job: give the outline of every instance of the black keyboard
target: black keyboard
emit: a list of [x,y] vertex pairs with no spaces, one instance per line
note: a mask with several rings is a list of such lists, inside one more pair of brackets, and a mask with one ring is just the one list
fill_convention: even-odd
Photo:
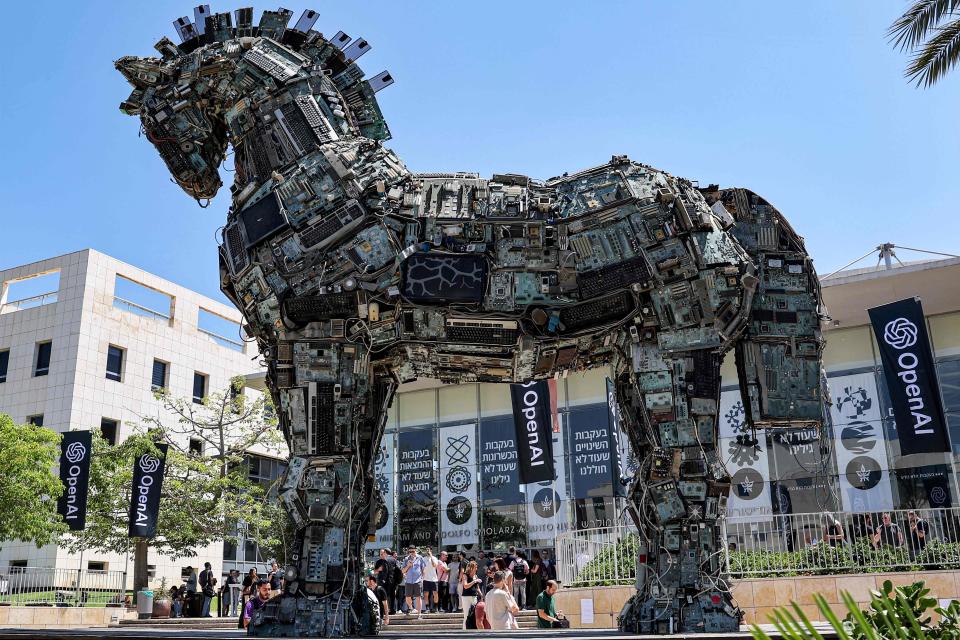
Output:
[[498,327],[478,327],[446,326],[446,336],[448,341],[461,343],[472,344],[511,345],[516,343],[519,333],[517,329]]
[[362,217],[363,209],[356,200],[351,200],[331,213],[319,222],[305,228],[300,234],[300,241],[305,248],[310,248],[329,238],[346,225]]
[[614,295],[565,308],[560,311],[560,321],[562,325],[562,332],[573,332],[583,328],[602,325],[617,320],[624,319],[635,310],[633,296],[627,291],[622,291]]
[[311,402],[311,424],[313,448],[316,454],[335,453],[335,435],[333,389],[334,385],[330,383],[317,383],[317,391]]
[[342,318],[355,317],[357,313],[357,298],[355,293],[349,292],[322,295],[289,297],[284,304],[284,310],[287,318],[296,323],[305,323],[313,321],[335,318]]
[[577,279],[582,299],[589,299],[617,289],[622,289],[637,283],[645,285],[650,281],[651,275],[645,260],[641,255],[623,262],[578,274]]

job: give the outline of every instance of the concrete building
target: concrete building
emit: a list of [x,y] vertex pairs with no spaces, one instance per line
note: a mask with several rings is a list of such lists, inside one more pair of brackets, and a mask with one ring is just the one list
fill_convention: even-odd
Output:
[[[96,251],[88,249],[0,271],[0,410],[19,422],[35,422],[59,432],[71,430],[99,430],[106,439],[119,443],[133,431],[143,415],[157,415],[161,408],[153,393],[160,386],[180,397],[201,398],[211,392],[225,389],[232,377],[260,369],[255,344],[242,342],[237,310]],[[19,566],[78,568],[82,560],[53,544],[39,549],[30,544],[5,542],[0,551],[0,573]],[[175,560],[150,554],[149,562],[157,579],[167,576],[169,585],[179,581],[183,567],[211,562],[216,572],[236,566],[236,548],[225,564],[223,542],[198,550],[198,557]],[[126,560],[122,555],[89,552],[82,559],[84,570],[125,570]],[[278,452],[255,458],[256,474],[275,477],[279,473]],[[132,558],[129,573],[132,580]]]

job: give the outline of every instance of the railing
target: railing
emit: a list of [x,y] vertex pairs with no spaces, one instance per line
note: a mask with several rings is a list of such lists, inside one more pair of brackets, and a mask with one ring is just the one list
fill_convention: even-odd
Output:
[[[892,571],[928,568],[960,568],[960,508],[942,509],[894,510],[885,512],[792,514],[768,516],[764,519],[729,518],[726,522],[726,542],[731,575],[756,577],[783,575]],[[918,532],[925,530],[922,540]]]
[[102,571],[74,570],[61,568],[21,567],[10,567],[0,574],[0,604],[16,606],[83,606],[88,607],[123,606],[125,593],[124,586],[124,575],[122,571]]
[[[960,569],[960,508],[917,509],[912,519],[909,510],[863,513],[819,513],[776,515],[746,518],[728,518],[722,521],[726,569],[733,578],[799,575],[822,575],[890,571],[917,571],[925,569]],[[634,584],[639,537],[634,527],[622,525],[617,527],[573,531],[557,536],[556,546],[558,580],[565,586],[627,585]],[[927,530],[921,543],[917,530]],[[890,526],[877,530],[888,521]]]
[[113,301],[113,305],[118,308],[123,309],[142,316],[166,320],[170,320],[170,315],[141,305],[118,296],[114,296]]
[[557,577],[559,582],[565,586],[633,584],[636,576],[637,544],[639,539],[635,528],[623,525],[615,527],[584,529],[561,534],[556,537]]
[[57,302],[57,291],[54,291],[18,300],[10,301],[0,306],[0,314],[10,313],[22,310],[46,305]]
[[222,346],[235,349],[236,350],[243,351],[245,346],[243,342],[229,338],[209,330],[201,328],[197,328],[199,332],[212,338],[216,342]]

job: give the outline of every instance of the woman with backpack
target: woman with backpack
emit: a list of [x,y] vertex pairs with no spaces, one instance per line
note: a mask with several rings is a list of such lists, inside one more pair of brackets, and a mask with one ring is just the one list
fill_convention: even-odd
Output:
[[475,616],[474,605],[476,604],[479,593],[479,586],[482,581],[477,575],[477,565],[476,561],[470,561],[467,566],[465,571],[461,573],[460,577],[461,593],[461,606],[464,614],[463,629],[468,629],[468,618],[472,619],[475,626]]

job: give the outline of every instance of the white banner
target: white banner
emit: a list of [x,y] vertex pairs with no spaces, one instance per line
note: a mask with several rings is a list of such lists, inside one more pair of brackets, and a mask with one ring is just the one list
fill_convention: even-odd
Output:
[[478,513],[479,509],[478,496],[476,424],[466,424],[440,428],[439,432],[441,541],[441,545],[466,545],[478,543]]
[[832,398],[831,415],[834,434],[835,451],[843,511],[879,511],[893,508],[886,447],[875,375],[871,372],[828,378],[828,384]]
[[395,490],[395,473],[396,433],[385,433],[382,438],[375,463],[374,472],[376,482],[386,504],[388,512],[388,518],[386,524],[376,532],[376,541],[368,543],[368,547],[379,549],[385,547],[394,548],[394,513],[396,509]]
[[744,407],[739,390],[722,391],[720,399],[718,454],[731,477],[731,491],[727,506],[728,517],[736,518],[738,522],[760,522],[771,521],[773,513],[770,486],[770,472],[765,435],[759,430],[755,436],[746,421]]
[[551,482],[532,483],[525,486],[528,537],[530,541],[554,540],[555,536],[568,530],[569,526],[568,522],[566,486],[566,464],[563,437],[563,422],[565,415],[558,415],[561,427],[560,432],[552,432],[556,479]]

